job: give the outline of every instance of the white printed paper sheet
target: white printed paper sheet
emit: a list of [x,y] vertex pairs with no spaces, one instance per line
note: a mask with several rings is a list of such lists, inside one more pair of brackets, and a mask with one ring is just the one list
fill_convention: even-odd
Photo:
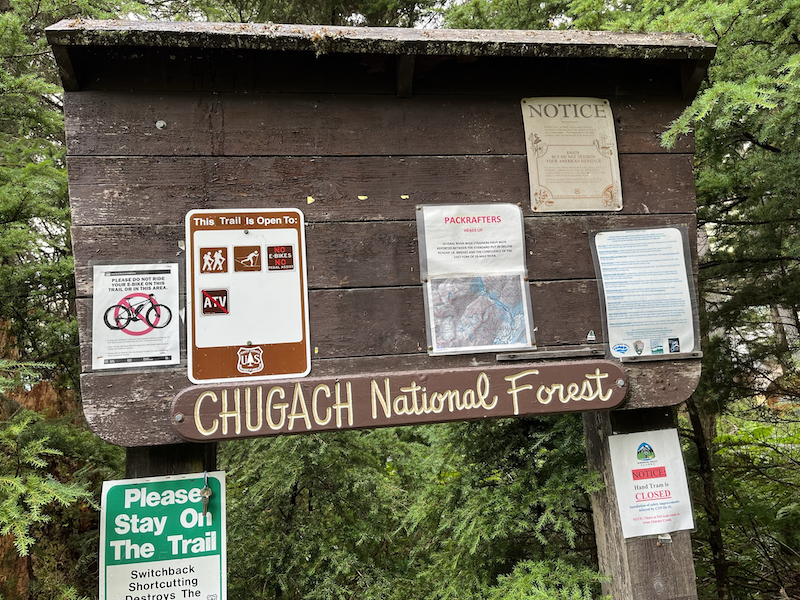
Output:
[[484,205],[440,205],[419,207],[417,220],[420,244],[421,275],[424,289],[428,335],[428,350],[430,355],[482,352],[534,348],[534,338],[525,260],[525,244],[522,214],[518,206],[510,204],[488,204]]
[[610,436],[609,444],[614,482],[622,526],[623,536],[627,538],[662,534],[695,528],[685,467],[677,430],[667,429]]
[[180,363],[179,288],[178,265],[174,263],[160,264],[94,265],[92,369],[130,368],[175,365]]
[[599,269],[607,327],[607,339],[613,357],[649,357],[653,358],[691,353],[695,346],[695,326],[688,264],[681,230],[673,227],[646,229],[597,232],[593,240],[595,255]]

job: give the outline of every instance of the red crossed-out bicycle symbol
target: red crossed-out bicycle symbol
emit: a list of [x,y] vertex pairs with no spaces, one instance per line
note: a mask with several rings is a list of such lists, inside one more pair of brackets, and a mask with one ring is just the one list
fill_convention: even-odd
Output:
[[120,330],[126,334],[136,336],[144,335],[155,329],[165,328],[170,322],[172,317],[172,311],[165,305],[159,304],[154,295],[136,292],[126,296],[115,305],[108,308],[104,315],[104,322],[111,330]]

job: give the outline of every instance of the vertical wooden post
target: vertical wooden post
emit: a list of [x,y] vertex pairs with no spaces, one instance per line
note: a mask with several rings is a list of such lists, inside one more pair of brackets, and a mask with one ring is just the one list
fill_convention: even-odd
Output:
[[201,473],[205,471],[212,471],[216,469],[217,444],[213,443],[206,444],[177,444],[147,447],[132,447],[126,449],[126,478],[132,478],[183,474],[188,473]]
[[671,534],[671,542],[664,543],[655,537],[623,539],[609,452],[608,437],[613,433],[629,433],[674,427],[675,419],[672,407],[640,410],[584,413],[584,427],[589,467],[601,474],[605,488],[592,496],[592,503],[600,570],[612,580],[603,586],[603,593],[612,595],[613,599],[638,600],[697,600],[697,592],[690,535],[687,530]]

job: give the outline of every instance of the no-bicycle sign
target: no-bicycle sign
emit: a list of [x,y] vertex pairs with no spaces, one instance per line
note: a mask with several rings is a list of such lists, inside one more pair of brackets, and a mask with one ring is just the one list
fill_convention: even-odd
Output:
[[104,482],[102,494],[100,554],[100,600],[179,600],[196,598],[202,600],[224,600],[226,596],[226,537],[224,472],[214,472],[206,474],[182,475]]

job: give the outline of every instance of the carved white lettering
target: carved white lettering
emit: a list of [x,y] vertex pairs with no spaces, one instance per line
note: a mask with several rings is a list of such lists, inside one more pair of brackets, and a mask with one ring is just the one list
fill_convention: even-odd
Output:
[[[270,428],[274,431],[280,430],[284,426],[286,419],[286,410],[288,407],[288,403],[279,403],[273,404],[273,395],[278,394],[281,399],[285,398],[285,393],[282,387],[276,386],[269,391],[267,398],[267,406],[266,408],[267,422]],[[272,419],[272,410],[274,409],[280,411],[280,421],[276,424]]]
[[[192,406],[194,420],[190,422],[196,432],[194,439],[256,435],[267,435],[277,432],[300,432],[324,429],[372,426],[376,424],[400,424],[492,416],[516,415],[542,412],[541,406],[554,405],[551,410],[577,410],[558,406],[577,402],[610,401],[615,389],[605,380],[618,378],[592,364],[593,371],[554,369],[501,370],[495,377],[505,373],[506,395],[494,395],[491,377],[498,370],[480,371],[474,376],[474,386],[435,390],[434,379],[421,376],[426,386],[403,374],[376,379],[335,380],[327,383],[292,382],[292,401],[288,401],[288,386],[275,385],[267,391],[261,386],[230,387],[199,392]],[[462,375],[457,378],[450,376],[439,379],[452,387],[454,381],[464,381]],[[366,404],[370,401],[372,422]],[[353,395],[359,398],[358,406]],[[425,416],[444,415],[437,418]]]

